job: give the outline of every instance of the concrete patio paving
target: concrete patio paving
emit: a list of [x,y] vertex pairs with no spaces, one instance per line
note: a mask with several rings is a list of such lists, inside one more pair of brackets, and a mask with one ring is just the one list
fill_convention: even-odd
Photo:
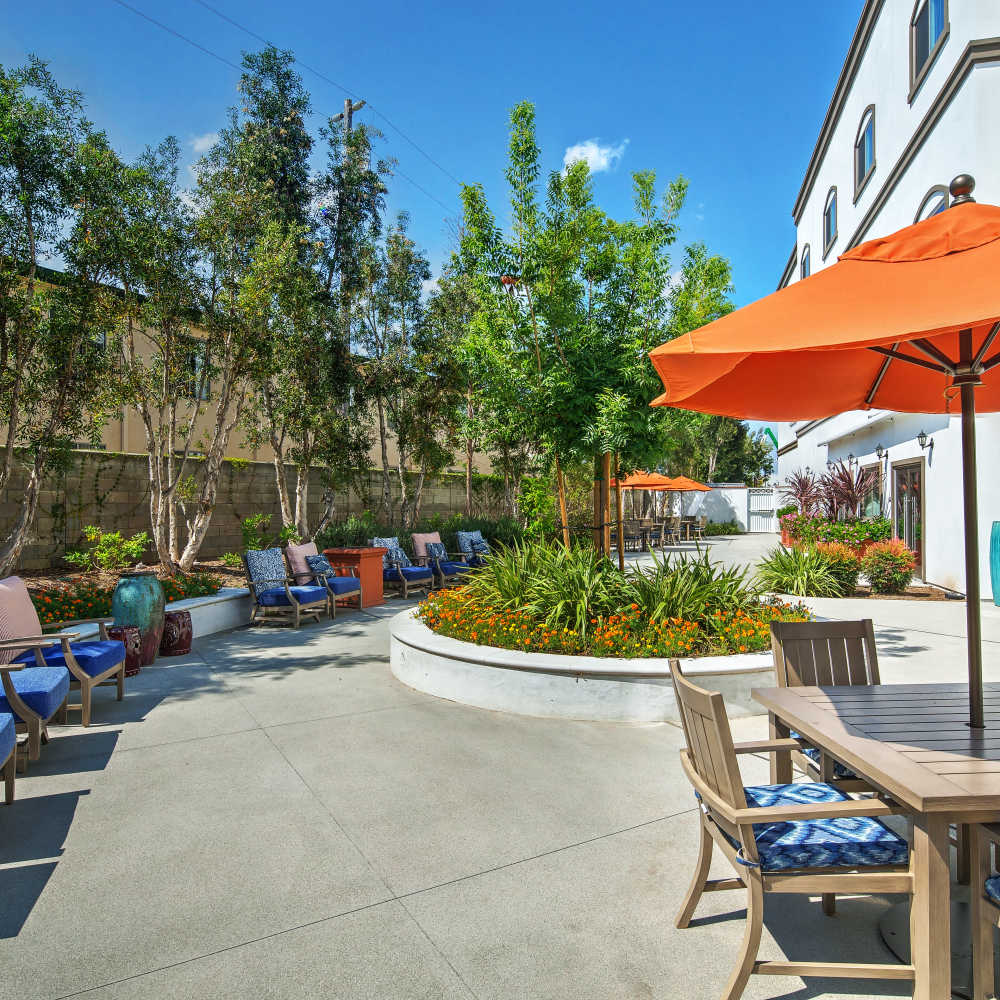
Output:
[[[17,784],[18,801],[0,812],[0,997],[191,998],[602,998],[718,998],[744,932],[740,894],[706,895],[693,928],[677,932],[672,924],[696,857],[693,800],[677,758],[682,739],[678,728],[538,720],[489,713],[424,696],[401,686],[389,673],[387,620],[405,606],[393,601],[388,606],[295,630],[248,629],[200,640],[190,657],[160,661],[131,681],[123,704],[98,691],[92,728],[56,727],[40,761]],[[835,918],[824,918],[817,900],[777,896],[770,904],[762,956],[892,961],[875,928],[887,900],[842,900]],[[911,680],[914,670],[962,673],[952,645],[961,634],[961,604],[862,601],[879,624],[886,682]],[[904,996],[906,985],[753,978],[747,998]],[[737,739],[756,738],[767,728],[762,717],[735,723]],[[1000,619],[989,618],[987,660],[994,674]],[[745,760],[747,782],[767,780],[764,760]]]

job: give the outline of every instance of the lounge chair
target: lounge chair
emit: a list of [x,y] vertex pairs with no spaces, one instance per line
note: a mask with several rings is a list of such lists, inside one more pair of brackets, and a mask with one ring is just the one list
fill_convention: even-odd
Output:
[[469,565],[475,568],[485,565],[486,560],[491,554],[490,544],[484,539],[480,530],[456,532],[456,540],[461,554]]
[[261,621],[289,622],[297,628],[304,617],[312,617],[318,621],[324,612],[330,613],[330,591],[324,586],[315,583],[296,584],[286,568],[285,560],[281,548],[274,547],[266,550],[249,550],[243,554],[243,562],[250,592],[254,605],[251,616],[251,624]]
[[9,804],[14,800],[15,786],[16,758],[17,743],[15,719],[11,714],[5,713],[0,716],[0,770],[4,783],[4,803]]
[[424,559],[434,572],[437,586],[441,587],[447,582],[452,582],[461,578],[472,570],[463,553],[449,553],[441,540],[439,532],[414,533],[412,537],[415,555]]
[[994,931],[1000,923],[1000,878],[994,862],[994,853],[1000,843],[1000,823],[972,825],[971,829],[972,871],[970,892],[972,911],[973,1000],[982,1000],[994,996],[995,972],[994,947]]
[[359,609],[363,606],[361,582],[357,575],[358,566],[338,563],[332,564],[326,555],[319,553],[315,542],[310,541],[302,544],[290,544],[286,547],[285,554],[296,585],[314,584],[326,587],[330,595],[330,614],[335,618],[337,601],[357,597]]
[[[121,701],[124,695],[126,650],[123,642],[108,638],[107,627],[112,618],[82,619],[51,623],[42,627],[24,582],[15,576],[0,582],[0,604],[7,616],[13,640],[22,640],[19,653],[12,657],[12,662],[31,668],[61,670],[67,674],[67,690],[57,707],[80,708],[83,726],[90,726],[93,688],[108,685],[116,687],[116,699]],[[97,624],[99,628],[98,638],[77,641],[77,633],[64,631],[68,627]],[[26,670],[11,681],[16,694],[20,686],[49,683],[40,677],[34,677]],[[33,727],[29,727],[29,759],[36,759],[44,723],[39,718],[37,734],[32,738]],[[80,690],[80,705],[70,704],[67,699],[68,691]],[[28,723],[7,692],[7,699],[15,715]],[[26,689],[19,693],[23,702],[30,704]],[[58,629],[62,631],[45,636],[45,629]],[[48,698],[42,698],[39,704],[50,707]]]
[[402,548],[396,536],[372,538],[368,540],[368,546],[387,549],[383,556],[383,585],[394,588],[403,599],[408,599],[411,591],[430,591],[434,586],[434,573],[429,565],[415,565]]
[[[878,798],[853,799],[832,784],[807,782],[744,787],[737,762],[740,754],[787,754],[798,748],[796,741],[784,738],[734,745],[722,695],[699,689],[684,677],[677,659],[671,661],[672,678],[687,745],[681,752],[681,763],[698,796],[699,854],[693,879],[675,922],[679,929],[687,928],[704,891],[744,889],[747,894],[747,927],[738,961],[722,994],[723,1000],[740,1000],[751,974],[879,980],[914,978],[913,965],[774,961],[756,960],[763,927],[764,892],[823,895],[913,894],[915,879],[908,843],[877,818],[902,812],[894,803]],[[708,878],[715,846],[732,865],[735,877],[713,880]]]

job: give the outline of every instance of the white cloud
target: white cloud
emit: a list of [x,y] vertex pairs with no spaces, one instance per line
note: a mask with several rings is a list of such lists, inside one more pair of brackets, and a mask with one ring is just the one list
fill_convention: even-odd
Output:
[[422,294],[427,298],[438,291],[440,286],[437,278],[433,278],[422,281]]
[[210,132],[194,137],[190,140],[190,144],[194,153],[200,155],[207,152],[218,142],[219,136],[217,132]]
[[564,155],[564,168],[576,161],[583,160],[587,163],[592,173],[605,172],[613,169],[624,156],[629,140],[625,139],[617,144],[601,144],[599,139],[591,138],[567,148]]

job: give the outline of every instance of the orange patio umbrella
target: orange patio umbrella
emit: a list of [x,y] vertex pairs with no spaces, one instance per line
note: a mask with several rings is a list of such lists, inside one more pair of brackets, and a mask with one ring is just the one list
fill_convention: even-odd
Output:
[[680,476],[673,479],[668,489],[672,491],[683,492],[691,492],[695,491],[706,492],[712,491],[710,487],[685,476]]
[[[669,484],[673,481],[658,473],[634,472],[621,481],[620,488],[625,489],[657,490],[671,488]],[[610,484],[613,489],[619,485],[617,481],[613,479]]]
[[650,355],[666,390],[652,403],[734,417],[779,420],[815,419],[854,409],[880,408],[913,413],[945,413],[961,408],[962,432],[968,647],[971,726],[983,728],[982,673],[975,413],[1000,409],[1000,207],[974,203],[972,178],[962,174],[951,183],[952,208],[891,235],[869,241],[842,255],[837,264],[653,350]]

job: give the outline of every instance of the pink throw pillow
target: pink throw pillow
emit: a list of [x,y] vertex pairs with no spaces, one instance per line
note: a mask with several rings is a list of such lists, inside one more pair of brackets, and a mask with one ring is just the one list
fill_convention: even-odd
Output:
[[[17,577],[8,577],[0,581],[0,639],[12,639],[43,634],[39,618],[23,581]],[[0,650],[0,663],[9,663],[24,650],[18,649]]]
[[415,556],[420,559],[427,557],[427,552],[426,547],[428,543],[436,543],[441,544],[441,540],[439,532],[432,532],[430,533],[414,533],[412,536]]

